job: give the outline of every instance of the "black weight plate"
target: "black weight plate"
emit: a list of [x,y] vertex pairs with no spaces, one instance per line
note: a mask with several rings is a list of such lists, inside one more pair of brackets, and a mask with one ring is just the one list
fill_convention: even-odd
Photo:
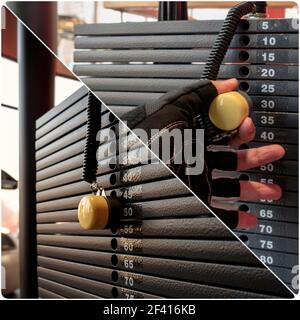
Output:
[[284,128],[297,128],[298,126],[298,114],[296,113],[271,112],[262,112],[254,111],[251,115],[251,117],[256,125],[258,126]]
[[248,171],[275,175],[279,174],[280,175],[286,175],[297,176],[298,174],[298,164],[296,161],[284,160],[280,160],[264,165],[260,165],[262,166],[252,169]]
[[215,178],[226,177],[230,177],[237,178],[241,180],[248,181],[248,180],[253,181],[270,184],[277,184],[281,186],[281,188],[287,191],[298,191],[298,178],[296,177],[284,176],[274,175],[270,176],[263,174],[258,174],[250,172],[235,172],[217,171],[214,175]]
[[[108,36],[76,37],[74,43],[76,49],[134,49],[151,48],[155,49],[170,48],[211,48],[216,40],[216,35],[212,34],[203,36],[193,34],[191,35],[173,35],[150,35],[140,36],[142,35]],[[233,38],[230,44],[230,48],[281,48],[298,48],[298,35],[290,33],[281,33],[279,34],[236,34]]]
[[[167,49],[147,50],[143,49],[119,50],[79,50],[74,52],[74,61],[79,63],[86,62],[114,62],[118,63],[141,62],[168,63],[181,63],[206,62],[210,52],[209,48],[205,49]],[[229,49],[227,52],[223,62],[226,63],[230,62],[241,63],[252,62],[262,64],[266,63],[275,64],[279,63],[292,64],[298,64],[298,54],[296,49],[249,49],[245,48],[243,49]]]
[[[283,49],[279,49],[275,48],[273,49],[266,49],[262,50],[258,49],[250,49],[248,52],[249,56],[248,60],[249,62],[258,63],[262,63],[277,64],[275,63],[297,64],[298,62],[298,57],[297,50]],[[247,57],[247,54],[243,54],[239,56],[242,61],[241,56]]]
[[239,80],[239,89],[246,92],[251,95],[256,95],[275,96],[279,95],[280,96],[298,96],[298,81],[285,81],[283,86],[281,81],[264,80],[266,81],[260,80],[255,81],[247,80]]
[[[218,33],[223,24],[223,20],[205,20],[197,21],[195,20],[191,21],[170,21],[148,22],[142,22],[136,23],[132,22],[122,23],[83,24],[75,25],[75,35],[84,36],[91,36],[100,35],[105,36],[139,34],[145,35],[154,34],[203,34]],[[237,29],[237,33],[260,33],[291,32],[298,33],[298,19],[253,19],[243,19]]]
[[[200,82],[198,79],[184,78],[171,78],[167,79],[161,78],[116,78],[103,77],[101,78],[84,78],[83,80],[88,86],[92,81],[98,89],[94,91],[104,103],[108,104],[123,105],[122,99],[118,99],[114,100],[105,98],[105,92],[124,92],[122,98],[126,97],[125,92],[130,92],[130,95],[140,93],[138,92],[143,92],[138,104],[147,102],[150,99],[156,99],[164,93],[168,91],[174,90]],[[244,79],[239,81],[239,89],[246,92],[250,95],[279,96],[298,96],[298,81],[285,81],[284,87],[281,80],[258,80]],[[127,105],[133,105],[137,104],[128,100]],[[236,77],[238,74],[232,74],[231,77]],[[197,73],[197,78],[201,75]],[[148,96],[144,94],[148,92]]]
[[298,97],[291,97],[287,96],[283,97],[279,96],[256,96],[252,95],[251,98],[253,105],[254,110],[266,112],[266,111],[275,112],[298,112]]
[[287,208],[282,206],[278,206],[260,203],[251,203],[247,202],[247,203],[241,201],[239,203],[241,207],[241,208],[248,209],[251,213],[256,215],[261,219],[269,220],[274,221],[290,222],[294,223],[298,223],[298,209],[296,208]]
[[259,234],[252,234],[246,231],[235,231],[235,232],[245,244],[251,248],[266,250],[283,252],[295,254],[298,254],[298,239],[290,239],[274,236],[267,236]]
[[261,235],[273,236],[277,236],[287,238],[292,238],[296,239],[298,236],[298,226],[296,223],[278,222],[268,220],[264,220],[258,219],[258,221],[256,227],[251,229],[247,231],[249,233]]
[[282,196],[279,200],[269,200],[251,201],[248,202],[257,202],[264,203],[268,205],[279,205],[291,207],[298,207],[298,193],[294,192],[287,192],[283,191]]
[[280,253],[262,250],[257,249],[253,249],[253,252],[259,257],[261,261],[270,267],[275,266],[277,266],[289,268],[292,266],[298,265],[298,255],[294,254]]
[[255,140],[257,141],[269,143],[281,143],[298,144],[298,130],[294,129],[286,129],[282,128],[278,129],[273,128],[261,127],[256,127],[256,133]]
[[138,254],[144,256],[163,257],[167,258],[189,260],[206,262],[208,261],[228,264],[237,262],[241,265],[256,266],[261,266],[260,262],[252,255],[247,254],[248,250],[245,246],[241,246],[239,242],[234,239],[228,242],[228,239],[218,240],[172,239],[165,238],[162,242],[161,238],[143,238],[143,239],[100,236],[97,237],[85,235],[83,236],[43,234],[38,234],[37,239],[38,245],[51,246],[54,251],[56,247],[61,248],[74,248],[84,250],[91,250],[97,252],[110,252],[111,254],[118,253],[134,255]]
[[[283,158],[281,159],[288,160],[293,160],[298,161],[298,145],[294,145],[290,144],[280,143],[280,145],[284,148],[286,152]],[[261,147],[266,145],[265,143],[259,142],[254,142],[250,141],[252,142],[248,142],[240,146],[240,149],[255,148]]]
[[231,43],[231,47],[242,47],[265,48],[298,48],[298,34],[281,34],[256,34],[240,35],[236,35],[233,39]]
[[[74,67],[74,72],[79,76],[85,76],[84,81],[89,88],[96,91],[104,89],[102,84],[103,78],[156,78],[160,79],[164,78],[168,79],[173,78],[186,78],[188,79],[199,78],[203,72],[204,68],[204,64],[151,64],[105,64],[97,63],[88,64],[76,64]],[[223,79],[221,78],[235,77],[241,79],[263,79],[276,80],[280,79],[289,80],[298,80],[298,66],[248,65],[238,65],[224,64],[226,65],[221,65],[218,78]]]

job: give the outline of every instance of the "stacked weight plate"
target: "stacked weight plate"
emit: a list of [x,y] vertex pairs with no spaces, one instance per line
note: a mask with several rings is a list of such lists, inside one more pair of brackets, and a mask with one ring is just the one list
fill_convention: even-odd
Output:
[[[257,127],[256,139],[242,148],[262,146],[271,143],[281,143],[287,152],[282,160],[242,173],[235,174],[242,179],[248,179],[270,183],[279,183],[283,189],[283,197],[277,201],[262,201],[237,204],[256,214],[259,219],[257,228],[248,232],[241,231],[237,233],[249,246],[286,284],[290,286],[297,272],[298,256],[298,33],[297,20],[281,19],[249,19],[242,22],[220,69],[219,78],[227,78],[234,77],[239,79],[239,89],[247,92],[252,98],[254,106],[252,117]],[[159,97],[165,92],[196,81],[200,76],[206,59],[223,21],[175,21],[167,22],[113,24],[96,24],[78,25],[75,30],[75,61],[74,72],[120,117],[140,104]],[[218,171],[216,175],[227,175]]]
[[[87,89],[83,88],[76,92],[65,101],[36,121],[36,175],[38,276],[39,296],[47,298],[137,298],[196,297],[200,298],[289,297],[290,293],[232,233],[199,202],[189,192],[171,173],[164,165],[160,163],[142,146],[137,146],[127,153],[121,144],[118,149],[116,142],[125,134],[119,128],[117,119],[104,106],[100,106],[102,114],[100,136],[101,144],[97,152],[98,164],[98,181],[105,188],[108,195],[118,197],[123,204],[119,225],[109,230],[85,230],[81,228],[77,216],[77,207],[82,196],[90,192],[89,185],[81,179],[86,126]],[[152,163],[146,163],[144,159],[153,159]],[[116,133],[116,138],[110,133]]]

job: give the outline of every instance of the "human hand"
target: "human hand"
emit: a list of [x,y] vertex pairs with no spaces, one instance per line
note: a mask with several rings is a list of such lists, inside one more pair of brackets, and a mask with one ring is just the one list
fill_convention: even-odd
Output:
[[[280,159],[285,155],[285,151],[283,147],[276,144],[256,148],[252,148],[243,150],[239,150],[236,152],[237,158],[237,171],[245,171]],[[245,201],[259,201],[260,199],[271,200],[276,200],[280,199],[282,195],[282,191],[279,185],[275,184],[268,184],[252,181],[239,181],[240,185],[240,195],[238,200]],[[240,126],[237,133],[230,139],[229,145],[235,148],[254,139],[255,135],[255,126],[251,118],[247,117]],[[256,227],[257,219],[255,215],[244,211],[239,211],[239,218],[237,228],[242,228],[247,229]],[[213,83],[217,89],[218,93],[219,94],[236,90],[238,83],[236,79],[230,79],[223,81],[213,81]],[[218,206],[217,202],[213,202],[211,206]]]

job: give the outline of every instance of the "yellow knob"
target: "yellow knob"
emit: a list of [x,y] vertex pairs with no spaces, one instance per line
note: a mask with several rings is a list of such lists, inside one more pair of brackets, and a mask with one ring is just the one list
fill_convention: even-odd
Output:
[[230,131],[234,130],[239,127],[243,120],[249,115],[250,103],[250,98],[246,94],[235,91],[224,93],[219,95],[215,98],[210,106],[209,113],[209,117],[212,123],[218,128],[225,131]]
[[79,222],[82,228],[89,230],[94,229],[104,229],[108,227],[110,215],[110,210],[107,197],[96,195],[87,195],[82,198],[79,204],[78,209],[78,216]]

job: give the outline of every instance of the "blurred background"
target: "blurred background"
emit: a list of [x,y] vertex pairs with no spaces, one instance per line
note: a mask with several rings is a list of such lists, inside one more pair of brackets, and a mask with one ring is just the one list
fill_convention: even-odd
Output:
[[[1,241],[2,289],[2,294],[6,297],[18,297],[19,293],[19,211],[19,190],[18,186],[19,176],[19,109],[20,105],[19,98],[19,69],[17,49],[17,20],[13,14],[2,6],[1,23],[2,28],[1,61],[1,110],[0,114],[1,142],[0,146],[1,162]],[[55,65],[54,90],[54,105],[58,104],[68,97],[82,85],[63,64],[56,60]]]

